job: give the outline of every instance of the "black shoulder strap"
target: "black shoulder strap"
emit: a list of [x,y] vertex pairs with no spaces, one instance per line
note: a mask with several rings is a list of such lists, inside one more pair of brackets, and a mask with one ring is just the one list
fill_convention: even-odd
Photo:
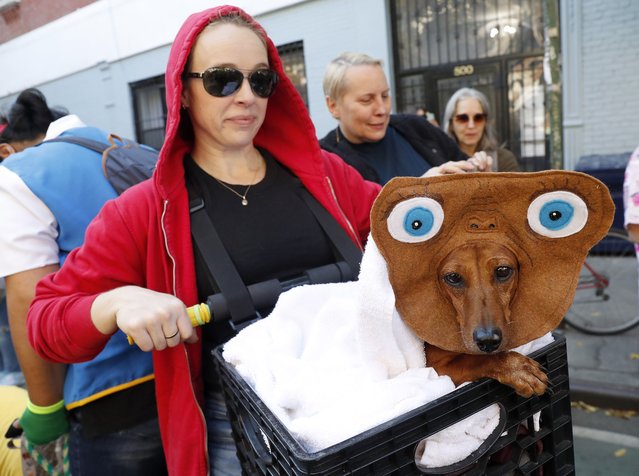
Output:
[[47,140],[46,143],[55,142],[61,142],[70,143],[84,147],[95,151],[101,154],[108,148],[112,145],[99,142],[91,139],[75,136],[60,136],[55,138]]
[[[212,280],[213,288],[223,296],[230,316],[232,328],[237,329],[241,328],[246,322],[250,322],[259,316],[248,288],[241,278],[222,242],[206,210],[204,200],[194,192],[190,201],[191,233],[198,250]],[[309,208],[334,247],[341,260],[347,262],[350,274],[340,267],[343,272],[342,278],[346,281],[356,279],[359,273],[362,253],[344,230],[323,206],[309,193],[309,192],[296,177],[298,194]]]
[[351,279],[356,279],[359,273],[362,256],[362,252],[354,243],[344,230],[323,206],[300,183],[298,190],[299,194],[313,214],[328,237],[335,247],[339,255],[349,264],[352,273]]
[[257,313],[254,307],[248,290],[226,250],[213,224],[204,207],[204,202],[202,198],[195,198],[190,202],[191,224],[191,233],[202,256],[220,292],[225,298],[232,321],[238,324],[244,321],[255,318]]

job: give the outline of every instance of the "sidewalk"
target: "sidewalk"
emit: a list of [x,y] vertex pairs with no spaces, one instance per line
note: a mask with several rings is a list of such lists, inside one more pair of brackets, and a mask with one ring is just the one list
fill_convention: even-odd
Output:
[[566,336],[570,384],[572,401],[582,401],[599,407],[626,410],[639,410],[639,328],[614,336],[593,336],[584,334],[567,326],[558,330]]

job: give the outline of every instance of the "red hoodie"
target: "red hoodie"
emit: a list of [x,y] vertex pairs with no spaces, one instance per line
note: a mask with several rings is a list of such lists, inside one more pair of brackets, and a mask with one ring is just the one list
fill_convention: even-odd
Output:
[[[106,205],[88,228],[84,245],[70,254],[61,270],[40,281],[28,318],[29,339],[41,357],[58,362],[77,362],[91,359],[100,352],[110,336],[101,334],[91,322],[90,309],[97,295],[120,286],[135,285],[178,296],[187,306],[197,303],[197,293],[187,194],[184,178],[183,159],[193,146],[179,134],[180,113],[181,75],[196,37],[210,20],[226,12],[237,11],[254,23],[246,13],[236,7],[222,6],[191,15],[179,31],[171,50],[165,77],[168,114],[165,141],[153,179],[137,185]],[[338,157],[320,149],[312,122],[299,95],[284,73],[276,48],[264,32],[271,67],[279,73],[280,81],[269,101],[265,120],[253,143],[267,150],[280,162],[298,176],[306,187],[361,247],[369,232],[369,210],[380,186],[366,181]],[[201,344],[182,344],[153,354],[159,419],[169,472],[175,475],[206,475],[208,471],[205,421],[202,410]]]

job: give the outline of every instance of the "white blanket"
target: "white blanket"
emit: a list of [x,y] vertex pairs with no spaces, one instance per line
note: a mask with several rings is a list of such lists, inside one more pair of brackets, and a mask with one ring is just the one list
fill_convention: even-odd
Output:
[[[312,453],[336,444],[427,403],[454,390],[455,386],[449,377],[437,375],[434,369],[426,366],[423,343],[403,322],[395,310],[394,296],[387,277],[386,265],[370,236],[358,282],[302,286],[282,294],[273,312],[266,318],[246,328],[224,346],[223,356],[255,390],[257,394],[307,451]],[[460,461],[478,448],[499,422],[498,405],[493,405],[429,438],[422,459],[422,464],[427,467],[440,467]],[[530,352],[552,341],[549,334],[526,346],[525,353]]]

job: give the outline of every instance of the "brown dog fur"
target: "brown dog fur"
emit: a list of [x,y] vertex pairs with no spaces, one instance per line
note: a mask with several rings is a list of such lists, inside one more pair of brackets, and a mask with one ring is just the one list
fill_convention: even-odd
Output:
[[[516,255],[507,247],[491,242],[478,241],[467,243],[454,250],[442,261],[439,272],[441,288],[455,308],[462,339],[469,354],[462,354],[446,351],[433,346],[427,346],[427,362],[440,373],[450,375],[456,385],[488,376],[513,387],[522,395],[543,394],[547,386],[547,379],[537,362],[514,352],[504,352],[493,355],[482,355],[486,352],[480,349],[474,336],[476,329],[498,329],[501,336],[508,335],[508,328],[511,324],[510,307],[517,289],[519,265]],[[500,336],[499,343],[489,352],[497,352],[506,345]]]
[[[448,375],[456,384],[489,377],[511,386],[522,396],[545,393],[548,383],[547,377],[536,361],[511,350],[544,335],[556,327],[571,304],[581,267],[589,249],[603,237],[612,223],[614,205],[606,187],[595,178],[581,173],[564,171],[548,171],[536,173],[505,173],[465,174],[427,178],[397,178],[390,181],[382,190],[371,211],[371,234],[387,264],[388,276],[396,298],[396,307],[403,320],[426,344],[427,364],[441,374]],[[531,226],[530,205],[535,198],[556,192],[568,192],[585,203],[587,220],[581,229],[561,237],[547,235]],[[397,205],[415,197],[426,197],[439,203],[444,214],[441,227],[433,236],[418,242],[409,242],[392,235],[389,217]]]

